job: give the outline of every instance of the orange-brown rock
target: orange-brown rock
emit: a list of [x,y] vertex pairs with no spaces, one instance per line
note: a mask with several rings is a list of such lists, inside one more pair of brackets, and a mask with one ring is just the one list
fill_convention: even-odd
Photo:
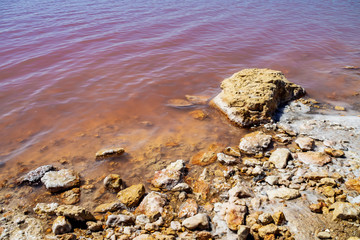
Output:
[[195,119],[200,120],[205,120],[203,119],[207,118],[207,114],[202,110],[193,110],[195,111],[191,111],[189,114]]
[[360,183],[359,179],[351,179],[346,182],[345,183],[345,187],[346,185],[347,189],[352,190],[354,190],[358,192],[359,194],[360,192]]
[[311,151],[307,152],[297,153],[298,159],[298,160],[306,164],[320,166],[322,166],[330,162],[331,162],[331,157],[323,153],[319,152],[314,152]]
[[189,198],[180,206],[178,217],[181,218],[185,218],[193,216],[197,214],[198,210],[198,206],[197,202],[193,199]]
[[210,151],[206,152],[200,152],[196,154],[191,158],[190,163],[190,164],[204,166],[208,165],[215,162],[217,159],[217,153],[213,151]]
[[344,152],[342,150],[338,150],[330,148],[326,148],[325,147],[324,152],[327,154],[333,157],[342,157],[344,156]]

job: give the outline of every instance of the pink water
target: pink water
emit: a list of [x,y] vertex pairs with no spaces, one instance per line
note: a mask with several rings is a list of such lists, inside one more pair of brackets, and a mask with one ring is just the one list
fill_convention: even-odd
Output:
[[[153,173],[153,162],[167,162],[181,158],[187,161],[196,152],[215,142],[225,145],[236,145],[245,131],[232,126],[216,111],[207,106],[198,106],[188,109],[172,109],[165,105],[171,98],[184,98],[185,94],[215,96],[219,91],[219,85],[222,80],[235,72],[248,67],[270,68],[283,71],[288,79],[305,87],[310,96],[322,101],[335,102],[348,108],[358,108],[360,80],[359,71],[342,69],[346,65],[360,66],[360,3],[356,1],[194,1],[65,1],[23,0],[13,1],[3,0],[0,5],[0,160],[2,164],[1,179],[10,178],[40,165],[50,163],[78,170],[86,178],[99,177],[115,171],[131,181],[144,181],[147,176],[144,172]],[[94,162],[94,155],[101,147],[124,146],[129,155],[117,161]],[[188,112],[197,109],[203,109],[210,116],[203,121],[193,119]],[[152,126],[147,126],[144,121],[152,122]]]

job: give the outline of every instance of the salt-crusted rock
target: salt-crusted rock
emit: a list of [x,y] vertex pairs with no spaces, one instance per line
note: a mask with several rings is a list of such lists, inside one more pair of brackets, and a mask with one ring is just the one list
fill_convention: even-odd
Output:
[[48,203],[50,204],[44,203],[38,203],[33,210],[34,210],[34,212],[38,214],[42,214],[55,215],[55,212],[59,205],[58,203]]
[[138,185],[133,185],[121,191],[117,194],[117,197],[121,203],[125,204],[126,206],[131,207],[137,206],[142,197],[144,196],[145,192],[145,188],[143,184],[136,184]]
[[190,186],[188,184],[184,183],[180,183],[178,184],[172,188],[172,191],[176,192],[179,191],[188,191],[190,190]]
[[320,231],[317,235],[318,238],[321,239],[331,239],[331,236],[329,232],[323,231],[321,233]]
[[281,169],[286,167],[287,163],[288,160],[290,156],[290,152],[288,149],[284,148],[278,148],[272,153],[269,159],[269,161],[275,165],[275,167]]
[[251,195],[248,191],[248,190],[243,187],[240,183],[239,183],[234,186],[234,187],[229,190],[229,202],[234,203],[232,202],[236,202],[239,198],[246,198],[251,197]]
[[323,153],[319,152],[303,152],[301,153],[297,153],[298,160],[306,164],[317,166],[322,166],[330,162],[331,162],[331,157]]
[[261,161],[255,158],[243,158],[242,160],[244,165],[248,167],[255,167],[257,165],[261,165],[262,163]]
[[272,137],[270,136],[272,135],[267,135],[264,133],[260,131],[255,131],[257,132],[253,132],[246,135],[240,140],[239,149],[244,152],[248,154],[256,154],[263,151],[264,149],[268,147],[271,142]]
[[112,212],[125,208],[124,204],[121,203],[117,201],[109,203],[106,203],[102,204],[96,207],[94,211],[95,212],[97,213]]
[[178,217],[181,218],[185,218],[193,216],[197,214],[198,210],[198,206],[197,202],[193,199],[190,198],[186,200],[186,202],[181,205],[179,209]]
[[314,140],[312,138],[308,137],[298,137],[295,141],[295,143],[299,146],[301,150],[305,151],[309,151],[313,149],[314,144]]
[[354,204],[349,203],[345,202],[336,202],[330,206],[330,209],[334,209],[333,214],[333,220],[339,219],[344,220],[354,220],[359,219],[360,215],[360,207]]
[[99,160],[107,158],[114,157],[122,155],[125,151],[125,149],[120,147],[118,147],[116,148],[102,149],[97,152],[96,152],[95,156],[96,160]]
[[203,105],[207,104],[208,100],[209,102],[210,96],[200,95],[185,95],[185,97],[187,100],[193,104],[198,104]]
[[106,225],[110,227],[122,226],[126,226],[133,225],[134,223],[134,217],[127,215],[120,214],[118,215],[109,215],[107,221],[106,220]]
[[166,196],[167,195],[156,192],[150,192],[142,201],[138,207],[135,211],[136,214],[144,214],[150,218],[151,220],[156,219],[161,216],[163,212],[163,208],[166,203]]
[[124,188],[124,184],[120,176],[121,175],[115,174],[109,174],[109,175],[105,177],[103,182],[106,189],[107,189],[113,192],[117,192],[123,189]]
[[175,230],[173,231],[177,231],[181,230],[181,223],[177,221],[172,221],[170,224],[171,229]]
[[178,184],[181,179],[185,165],[183,160],[176,160],[178,161],[174,162],[167,166],[167,168],[159,171],[156,171],[154,177],[151,182],[151,183],[154,187],[161,188],[165,188],[169,190],[175,186],[177,184]]
[[238,226],[244,224],[245,216],[247,212],[247,207],[242,205],[238,205],[234,203],[224,203],[223,206],[225,213],[224,220],[226,221],[228,228],[234,231],[238,230]]
[[224,79],[221,85],[222,92],[215,97],[211,102],[211,104],[220,109],[232,121],[241,126],[250,126],[258,124],[270,122],[272,117],[279,105],[286,102],[300,97],[305,94],[305,90],[301,87],[293,83],[289,82],[281,72],[269,69],[245,69],[233,74],[230,78]]
[[41,179],[41,180],[47,189],[52,192],[56,192],[66,190],[80,185],[80,179],[79,175],[75,171],[66,169],[61,169],[63,170],[55,171],[50,171],[44,174],[44,175]]
[[236,163],[237,162],[237,158],[236,158],[232,156],[227,155],[223,153],[218,153],[217,156],[218,161],[223,164],[226,165],[231,165]]
[[64,216],[58,216],[54,221],[52,226],[52,230],[55,235],[67,233],[71,231],[72,227],[71,225]]
[[32,185],[37,184],[38,184],[40,180],[44,175],[47,172],[55,169],[53,165],[43,165],[29,172],[23,176],[18,179],[17,180],[18,184],[22,184],[24,183]]
[[269,213],[264,213],[260,214],[258,218],[258,222],[263,225],[266,225],[272,223],[274,221],[271,214]]
[[209,222],[208,217],[207,215],[203,213],[200,213],[196,215],[188,218],[183,221],[182,225],[188,229],[191,230],[208,230],[209,228]]
[[93,221],[90,221],[86,222],[86,223],[88,230],[93,231],[91,232],[101,231],[103,229],[102,225],[103,227],[103,222],[99,221],[95,222]]
[[139,214],[141,215],[136,216],[136,220],[135,221],[136,225],[144,226],[145,224],[150,223],[150,219],[144,214]]
[[283,188],[273,189],[275,190],[270,190],[266,192],[270,200],[271,199],[280,198],[280,199],[289,200],[297,198],[301,196],[300,192],[298,190],[294,189],[287,188],[285,187],[281,187]]
[[70,205],[78,203],[80,200],[80,188],[74,188],[72,189],[64,192],[60,195],[62,199],[62,203]]
[[94,216],[87,210],[84,208],[79,206],[69,205],[60,205],[56,210],[56,215],[60,216],[64,216],[71,219],[78,221],[88,221],[95,220]]

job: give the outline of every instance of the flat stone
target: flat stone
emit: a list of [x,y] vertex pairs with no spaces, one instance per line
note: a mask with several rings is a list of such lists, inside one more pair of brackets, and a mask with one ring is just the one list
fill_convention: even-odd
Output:
[[331,239],[331,236],[329,232],[323,231],[321,233],[320,231],[317,235],[318,238],[321,239]]
[[29,172],[23,176],[18,179],[17,178],[17,183],[20,184],[27,184],[34,185],[39,183],[41,178],[48,172],[55,169],[53,165],[43,165]]
[[322,166],[326,164],[331,162],[331,157],[323,153],[319,152],[303,152],[301,153],[297,153],[298,160],[306,164],[317,166]]
[[202,151],[200,152],[199,152],[192,157],[190,161],[190,164],[194,165],[205,166],[209,165],[213,163],[217,160],[217,153],[213,151],[204,152]]
[[279,71],[268,69],[244,69],[234,74],[229,78],[225,79],[221,84],[222,91],[210,103],[219,109],[233,122],[241,126],[250,126],[258,124],[270,122],[279,105],[300,97],[305,94],[305,90],[301,87],[295,84],[290,82],[285,78],[284,74]]
[[79,206],[69,205],[60,205],[56,210],[56,215],[60,216],[64,216],[71,219],[78,221],[88,221],[95,220],[94,216],[87,210],[84,208]]
[[266,192],[270,200],[271,199],[280,198],[280,199],[289,200],[297,198],[301,196],[300,192],[298,190],[294,189],[287,188],[283,187],[284,188],[279,188],[274,190],[270,190]]
[[114,148],[102,149],[97,152],[96,152],[95,156],[96,160],[106,159],[107,158],[116,157],[122,155],[125,151],[125,149],[120,147],[118,147]]
[[237,149],[230,147],[226,147],[222,152],[227,155],[235,157],[241,157],[241,155],[240,151],[236,148]]
[[337,202],[330,206],[331,210],[332,208],[334,209],[333,214],[333,220],[339,219],[344,220],[354,220],[359,219],[360,213],[360,207],[354,204],[349,203],[345,202]]
[[122,203],[128,207],[132,207],[137,206],[143,196],[144,196],[145,192],[145,188],[143,184],[136,184],[138,185],[133,185],[125,189],[120,191],[117,195],[117,197],[121,203]]
[[167,166],[167,168],[155,172],[153,179],[152,178],[151,183],[154,187],[159,188],[164,188],[168,190],[171,190],[175,185],[179,183],[183,174],[183,170],[185,169],[185,165],[183,160],[176,160],[178,161],[174,162]]
[[42,214],[55,215],[56,209],[58,208],[59,204],[57,203],[38,203],[33,210],[34,210],[34,212],[38,214]]
[[191,230],[208,230],[209,228],[209,220],[207,215],[203,213],[200,213],[196,215],[188,218],[183,221],[182,225],[188,229]]
[[136,214],[144,214],[152,220],[157,218],[160,217],[164,210],[163,209],[167,201],[165,196],[167,195],[156,192],[150,192],[142,201],[135,211]]
[[178,184],[172,188],[172,191],[176,192],[179,191],[188,191],[190,190],[190,186],[188,184],[184,183],[180,183]]
[[295,143],[299,146],[301,150],[305,151],[309,151],[313,149],[314,145],[314,140],[312,138],[308,137],[298,137],[295,141]]
[[338,150],[331,148],[326,148],[325,147],[324,152],[327,154],[333,157],[343,157],[345,155],[344,151],[340,150]]
[[99,221],[95,222],[91,221],[88,221],[87,223],[86,221],[87,229],[93,232],[95,232],[103,230],[103,222]]
[[181,108],[190,107],[194,105],[194,104],[187,100],[183,99],[170,99],[167,103],[166,105],[170,107],[177,108]]
[[270,185],[274,185],[278,184],[280,178],[279,176],[271,175],[269,177],[268,175],[265,179],[265,183],[266,182]]
[[120,214],[118,215],[109,215],[107,221],[106,220],[106,225],[110,227],[125,226],[133,225],[134,223],[134,217],[128,215]]
[[64,169],[57,171],[50,171],[45,173],[41,180],[47,189],[51,192],[57,192],[66,190],[74,187],[78,187],[80,184],[80,179],[79,174],[72,170]]
[[74,188],[70,190],[64,192],[60,195],[62,199],[62,202],[65,204],[71,205],[80,202],[80,188]]
[[272,135],[267,135],[264,133],[260,131],[255,131],[257,132],[253,132],[246,135],[240,140],[239,149],[244,152],[248,154],[256,154],[263,151],[265,149],[270,145],[272,139]]
[[274,164],[276,168],[281,169],[285,168],[287,164],[288,159],[290,158],[291,154],[289,150],[285,148],[278,148],[272,153],[269,159],[270,162]]
[[64,233],[68,233],[72,230],[72,226],[71,225],[68,221],[64,216],[58,216],[54,221],[52,226],[52,230],[55,235],[64,234]]
[[115,202],[107,203],[102,204],[100,205],[95,208],[94,212],[99,213],[109,212],[113,212],[121,209],[125,209],[125,207],[123,203],[116,201]]
[[245,166],[250,167],[254,167],[258,165],[262,165],[262,162],[259,160],[255,158],[246,158],[248,157],[244,158],[243,157],[242,161]]
[[197,202],[193,199],[189,198],[180,206],[178,216],[180,218],[185,218],[193,216],[197,214],[198,210],[198,206]]
[[217,160],[221,163],[225,165],[232,165],[237,163],[238,161],[238,159],[232,156],[227,155],[223,153],[217,153]]
[[115,174],[109,174],[109,175],[105,177],[103,182],[105,187],[105,188],[113,192],[118,192],[124,188],[124,184],[120,176],[121,175]]

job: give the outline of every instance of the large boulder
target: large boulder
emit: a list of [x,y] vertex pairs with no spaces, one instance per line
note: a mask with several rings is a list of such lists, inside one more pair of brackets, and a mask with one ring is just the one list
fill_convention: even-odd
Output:
[[233,122],[241,126],[247,127],[258,124],[269,122],[280,104],[287,102],[300,97],[305,94],[305,90],[300,86],[290,82],[286,79],[283,73],[279,71],[268,69],[255,69],[244,69],[234,74],[229,78],[225,79],[221,84],[222,91],[211,101],[212,105],[218,108]]

